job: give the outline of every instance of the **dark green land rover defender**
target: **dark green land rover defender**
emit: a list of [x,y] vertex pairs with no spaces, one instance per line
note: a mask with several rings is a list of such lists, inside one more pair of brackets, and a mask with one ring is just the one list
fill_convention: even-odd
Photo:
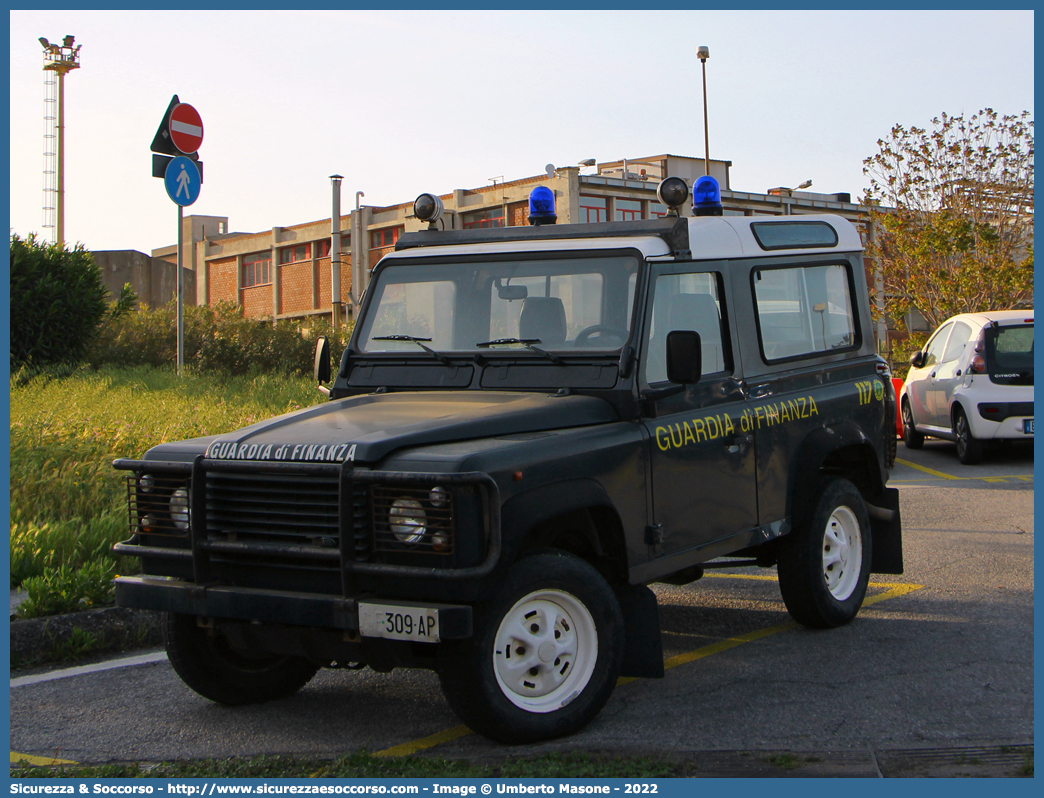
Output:
[[[475,230],[433,230],[442,203],[422,194],[415,211],[431,228],[405,235],[375,269],[350,342],[334,371],[322,341],[315,368],[330,401],[228,434],[156,446],[140,460],[115,462],[128,474],[131,538],[115,549],[141,558],[142,575],[117,579],[118,604],[162,611],[169,662],[192,689],[217,703],[246,704],[287,696],[304,686],[320,667],[433,668],[453,711],[475,731],[504,742],[528,742],[575,732],[601,711],[620,676],[661,677],[663,665],[654,581],[687,585],[711,567],[774,566],[789,614],[808,627],[836,627],[856,617],[872,572],[903,572],[898,492],[885,486],[895,452],[895,399],[887,367],[875,352],[860,238],[852,224],[835,216],[743,217],[676,215],[689,188],[670,177],[660,190],[673,215],[648,221]],[[541,222],[541,207],[534,201],[530,222]]]

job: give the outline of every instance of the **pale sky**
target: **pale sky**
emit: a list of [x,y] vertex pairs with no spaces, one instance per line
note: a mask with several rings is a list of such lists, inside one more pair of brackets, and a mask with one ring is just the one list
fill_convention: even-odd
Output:
[[330,174],[344,175],[342,209],[354,206],[356,190],[365,191],[364,205],[409,202],[420,193],[487,186],[491,177],[515,179],[596,157],[598,162],[663,154],[703,157],[702,89],[696,47],[706,44],[711,159],[732,160],[732,189],[756,192],[813,179],[811,191],[863,193],[862,163],[895,123],[928,127],[933,116],[992,108],[1001,113],[1033,112],[1033,11],[739,11],[407,12],[403,11],[10,11],[11,232],[43,232],[43,83],[41,35],[54,42],[75,34],[83,67],[66,77],[66,239],[94,249],[151,249],[175,243],[177,213],[160,180],[151,177],[150,143],[173,94],[196,107],[206,128],[200,156],[205,165],[201,197],[185,214],[228,216],[231,231],[253,232],[330,217]]

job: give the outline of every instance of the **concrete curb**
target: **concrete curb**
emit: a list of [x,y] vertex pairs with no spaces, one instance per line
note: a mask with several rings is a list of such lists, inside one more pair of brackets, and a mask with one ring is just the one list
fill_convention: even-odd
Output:
[[10,619],[11,668],[22,668],[70,659],[74,649],[88,645],[83,635],[90,635],[92,644],[81,654],[85,656],[104,652],[157,645],[161,642],[160,615],[156,612],[118,607],[109,607],[35,619]]

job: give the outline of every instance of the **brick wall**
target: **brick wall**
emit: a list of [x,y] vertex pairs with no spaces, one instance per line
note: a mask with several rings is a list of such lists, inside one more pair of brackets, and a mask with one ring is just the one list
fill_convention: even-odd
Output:
[[507,224],[510,226],[524,226],[528,225],[528,200],[523,202],[509,203],[508,208],[508,217]]
[[244,315],[255,317],[272,317],[272,294],[273,286],[270,284],[242,289],[242,303]]
[[315,282],[312,260],[299,262],[280,266],[280,290],[279,313],[284,314],[312,310]]
[[220,301],[238,301],[236,294],[237,279],[236,270],[236,258],[209,261],[207,265],[208,275],[206,304],[213,305]]
[[[330,258],[322,258],[317,260],[318,303],[316,309],[328,309],[331,303],[330,290]],[[351,257],[349,251],[342,251],[341,256],[340,283],[340,293],[341,301],[348,301],[348,293],[351,283]]]

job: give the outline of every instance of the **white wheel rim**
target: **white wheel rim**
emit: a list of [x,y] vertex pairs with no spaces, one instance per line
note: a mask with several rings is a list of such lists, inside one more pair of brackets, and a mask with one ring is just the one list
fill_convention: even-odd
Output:
[[854,592],[860,576],[862,560],[861,530],[854,512],[846,506],[838,506],[832,513],[825,526],[823,540],[823,575],[827,589],[836,600],[843,601],[849,598]]
[[597,632],[593,618],[583,603],[569,593],[557,590],[540,590],[529,594],[520,600],[504,615],[496,634],[493,656],[494,672],[503,694],[516,706],[529,712],[544,713],[556,711],[576,698],[587,685],[594,671],[598,653]]

